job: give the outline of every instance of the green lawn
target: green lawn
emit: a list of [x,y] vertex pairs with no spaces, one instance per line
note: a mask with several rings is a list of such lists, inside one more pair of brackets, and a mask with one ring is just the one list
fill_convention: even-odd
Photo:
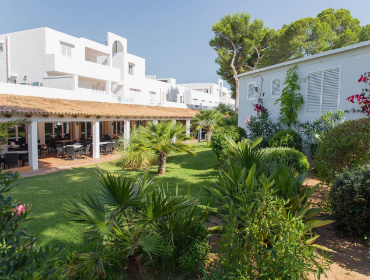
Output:
[[[97,190],[97,178],[95,165],[87,166],[45,175],[21,179],[19,185],[9,192],[12,197],[24,204],[32,204],[31,220],[23,224],[30,235],[36,237],[38,245],[54,242],[61,243],[68,251],[83,250],[83,228],[79,225],[67,221],[63,205],[72,199],[78,199],[80,197]],[[163,185],[167,185],[173,191],[178,183],[180,192],[187,192],[190,185],[190,194],[197,197],[201,190],[202,186],[211,184],[215,182],[217,174],[217,162],[212,150],[203,143],[198,143],[193,146],[198,153],[196,157],[190,157],[184,154],[179,154],[168,157],[168,161],[165,176],[156,175],[156,165],[149,170],[154,182],[154,187]],[[107,162],[99,164],[100,169],[113,172],[118,175],[126,176],[135,179],[142,175],[143,170],[122,170],[111,163]],[[202,191],[200,195],[202,203],[207,203],[209,199]]]

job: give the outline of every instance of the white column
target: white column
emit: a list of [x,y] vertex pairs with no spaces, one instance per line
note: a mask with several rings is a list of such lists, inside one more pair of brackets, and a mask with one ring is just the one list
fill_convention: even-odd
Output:
[[[173,143],[176,143],[176,136],[174,136],[172,140]],[[173,123],[175,127],[176,125],[176,120],[173,120]]]
[[124,147],[126,150],[128,143],[129,145],[130,137],[130,120],[125,120],[124,123],[124,141],[125,139]]
[[156,125],[158,125],[158,120],[153,120],[153,123]]
[[74,125],[74,139],[80,139],[80,133],[79,126],[77,122],[73,122],[72,124]]
[[[190,120],[188,120],[190,119],[186,120],[186,137],[189,138],[190,138]],[[188,142],[189,142],[189,140],[185,141]]]
[[111,93],[111,81],[106,81],[106,93],[109,94]]
[[38,141],[39,139],[41,144],[45,144],[45,123],[43,122],[38,122],[37,127],[38,127],[37,129]]
[[29,162],[29,166],[33,166],[33,170],[37,170],[38,168],[38,140],[37,125],[37,121],[32,120],[27,124],[28,130],[28,146]]
[[100,158],[100,136],[99,138],[100,133],[99,130],[100,126],[100,122],[98,121],[93,121],[92,124],[92,129],[93,147],[93,158]]

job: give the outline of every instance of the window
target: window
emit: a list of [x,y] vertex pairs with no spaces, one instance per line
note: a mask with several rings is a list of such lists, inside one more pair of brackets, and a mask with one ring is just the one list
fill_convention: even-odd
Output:
[[129,67],[128,71],[130,75],[134,75],[134,68],[135,64],[131,63],[129,63]]
[[115,41],[112,46],[112,52],[113,54],[121,52],[123,52],[123,46],[121,42],[117,41]]
[[72,50],[74,47],[75,46],[67,43],[61,42],[60,41],[61,47],[61,54],[64,56],[72,57]]
[[255,89],[256,85],[253,81],[253,83],[249,83],[248,85],[248,89],[247,98],[248,99],[250,100],[255,99]]
[[2,43],[0,43],[0,52],[1,54],[4,50],[4,44]]
[[334,68],[321,71],[313,72],[309,73],[308,76],[307,97],[306,104],[306,115],[318,115],[323,114],[331,111],[336,112],[339,107],[339,98],[340,72],[340,68]]
[[130,88],[130,91],[138,92],[142,92],[141,91],[140,89]]
[[272,95],[273,99],[275,97],[279,97],[281,94],[281,86],[280,79],[273,79],[272,82]]

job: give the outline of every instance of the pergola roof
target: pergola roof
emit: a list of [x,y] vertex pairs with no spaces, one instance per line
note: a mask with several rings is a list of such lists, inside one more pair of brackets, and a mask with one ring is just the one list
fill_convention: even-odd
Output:
[[116,103],[99,102],[76,100],[57,99],[31,96],[27,96],[4,94],[0,94],[0,113],[5,114],[39,114],[62,115],[84,115],[104,117],[137,118],[172,118],[186,119],[194,117],[197,112],[196,110],[167,107],[136,105]]

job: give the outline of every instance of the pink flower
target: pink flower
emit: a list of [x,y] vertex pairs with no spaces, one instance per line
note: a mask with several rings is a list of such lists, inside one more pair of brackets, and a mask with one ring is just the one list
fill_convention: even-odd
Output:
[[20,204],[22,205],[18,205],[14,210],[13,208],[13,212],[17,212],[16,215],[18,216],[22,215],[20,214],[25,211],[25,209],[24,205]]
[[251,116],[248,116],[245,121],[245,123],[246,123],[250,122],[251,118]]
[[366,79],[362,74],[360,78],[358,81],[359,82],[366,82]]

